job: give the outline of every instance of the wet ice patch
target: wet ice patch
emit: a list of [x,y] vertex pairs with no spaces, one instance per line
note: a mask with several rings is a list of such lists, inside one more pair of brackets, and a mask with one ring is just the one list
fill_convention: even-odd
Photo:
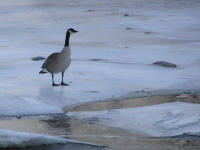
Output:
[[176,68],[178,66],[176,65],[175,64],[163,61],[157,61],[153,63],[153,65],[162,66],[163,67]]
[[31,60],[36,61],[40,61],[45,59],[45,57],[39,56],[35,57],[32,57]]
[[116,109],[107,111],[85,112],[70,112],[66,114],[69,116],[74,117],[85,121],[89,121],[93,120],[93,123],[97,123],[105,125],[111,127],[130,130],[132,132],[136,132],[148,134],[155,137],[170,136],[180,135],[181,134],[190,132],[194,133],[198,133],[200,130],[200,104],[193,104],[177,102],[172,102],[174,103],[169,103],[150,106],[136,108],[122,109]]

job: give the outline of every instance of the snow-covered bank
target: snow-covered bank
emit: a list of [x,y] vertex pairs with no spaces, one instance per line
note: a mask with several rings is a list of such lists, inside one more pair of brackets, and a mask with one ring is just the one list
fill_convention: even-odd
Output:
[[57,143],[64,144],[69,142],[72,143],[80,143],[80,142],[72,140],[62,138],[58,137],[50,136],[39,134],[27,133],[23,132],[11,131],[13,130],[0,129],[0,148],[17,147],[37,146],[43,145],[54,144],[59,144]]
[[168,136],[180,135],[184,133],[200,133],[200,104],[193,104],[177,102],[172,102],[174,103],[169,103],[157,105],[141,107],[137,108],[121,109],[116,109],[107,111],[85,112],[71,112],[67,113],[68,116],[80,119],[86,121],[88,121],[105,125],[112,127],[124,129],[137,133],[145,133],[155,137]]
[[[81,1],[61,0],[57,2],[44,0],[40,1],[31,0],[29,1],[22,0],[18,1],[6,1],[2,3],[0,11],[1,22],[0,23],[0,49],[1,53],[0,68],[0,115],[13,115],[55,113],[60,113],[64,107],[70,107],[93,101],[135,96],[135,91],[171,90],[181,90],[192,89],[199,90],[200,84],[199,58],[200,54],[200,40],[199,42],[200,25],[199,16],[200,4],[198,0],[192,0],[189,2],[176,0],[168,3],[164,0],[158,2],[157,0],[150,0],[147,6],[145,0],[120,1],[92,0]],[[72,64],[65,75],[65,81],[68,83],[72,82],[69,87],[51,87],[51,78],[49,74],[39,75],[38,73],[42,64],[42,61],[35,62],[30,59],[35,56],[42,56],[47,57],[50,53],[58,51],[63,47],[66,29],[70,27],[80,30],[78,34],[71,37],[72,60]],[[172,69],[159,67],[151,65],[153,62],[162,60],[174,63],[179,67]],[[60,83],[61,75],[57,75],[56,82]],[[130,15],[125,17],[125,13]],[[126,30],[128,26],[130,30]]]

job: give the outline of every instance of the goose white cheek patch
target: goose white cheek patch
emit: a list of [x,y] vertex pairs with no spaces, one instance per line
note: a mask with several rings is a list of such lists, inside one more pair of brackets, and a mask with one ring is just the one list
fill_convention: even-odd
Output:
[[73,32],[70,30],[69,29],[70,34],[74,34],[74,32]]

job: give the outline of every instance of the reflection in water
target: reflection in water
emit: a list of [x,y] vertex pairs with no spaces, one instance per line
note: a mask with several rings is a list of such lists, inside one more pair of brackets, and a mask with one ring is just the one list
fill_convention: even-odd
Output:
[[71,132],[70,118],[66,117],[68,116],[62,115],[58,115],[60,116],[55,116],[50,119],[46,120],[41,120],[41,122],[45,124],[45,125],[48,129],[49,130],[55,131],[54,132],[55,134],[61,136],[66,136],[70,134]]
[[66,97],[70,94],[67,88],[68,87],[58,87],[54,88],[50,87],[41,87],[39,93],[39,99],[44,103],[48,103],[50,105],[55,106],[61,108],[65,105],[72,103],[72,105],[75,101],[75,100],[69,97]]

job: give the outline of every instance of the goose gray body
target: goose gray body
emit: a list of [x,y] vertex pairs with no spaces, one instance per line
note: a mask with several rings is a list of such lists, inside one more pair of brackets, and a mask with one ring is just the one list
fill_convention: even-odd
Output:
[[79,32],[71,28],[67,30],[66,35],[65,41],[65,45],[61,52],[57,53],[54,53],[47,57],[47,58],[43,64],[41,68],[43,69],[39,72],[42,73],[48,73],[44,71],[48,71],[52,76],[52,86],[58,86],[58,84],[55,84],[54,81],[54,74],[61,73],[62,73],[62,80],[61,85],[69,85],[63,82],[63,81],[65,70],[70,66],[71,62],[71,52],[69,44],[70,35],[74,33]]
[[42,68],[48,71],[48,72],[56,74],[61,72],[65,72],[66,69],[70,66],[71,62],[71,55],[70,48],[71,47],[68,46],[64,47],[62,51],[59,53],[54,53],[49,56],[48,57],[42,66]]

